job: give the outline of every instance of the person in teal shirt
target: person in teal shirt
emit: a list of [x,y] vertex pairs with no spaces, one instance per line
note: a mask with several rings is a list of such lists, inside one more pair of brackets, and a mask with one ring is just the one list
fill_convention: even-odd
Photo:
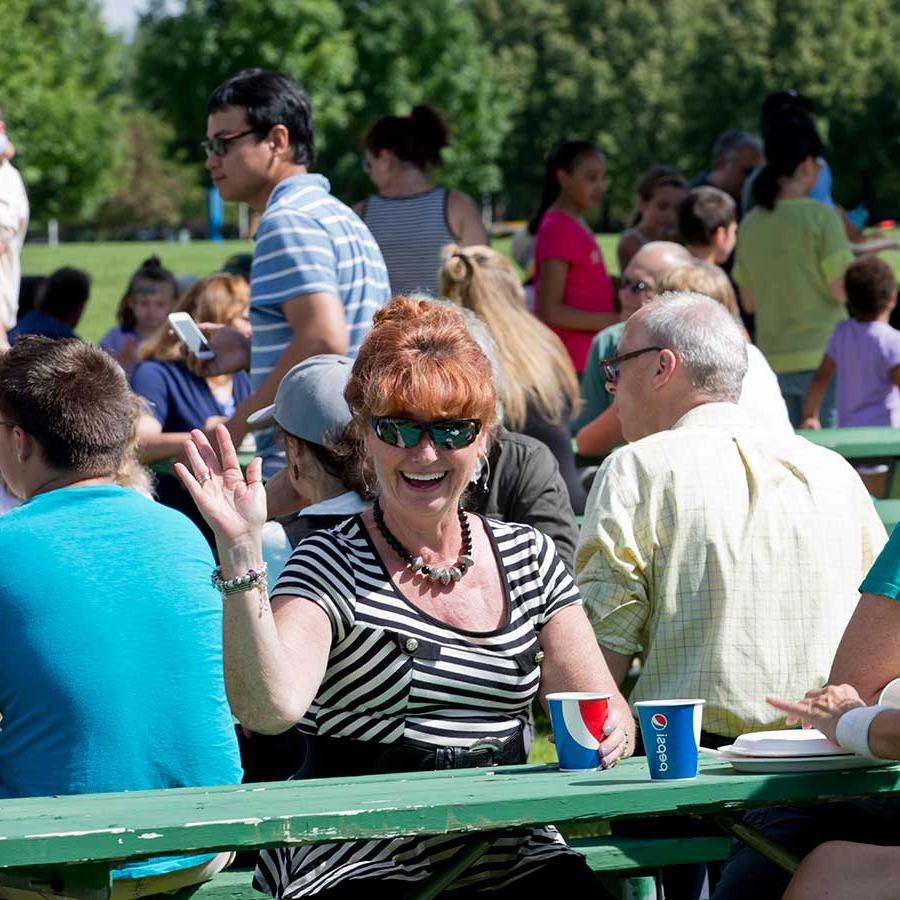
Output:
[[[23,504],[0,518],[0,555],[12,572],[0,585],[0,798],[137,790],[239,783],[241,774],[234,730],[223,686],[221,601],[209,578],[214,562],[206,540],[186,517],[114,483],[138,408],[120,366],[102,350],[79,340],[22,336],[0,362],[0,475]],[[113,874],[116,879],[159,878],[159,891],[200,880],[227,864],[231,854],[163,857],[127,864]]]

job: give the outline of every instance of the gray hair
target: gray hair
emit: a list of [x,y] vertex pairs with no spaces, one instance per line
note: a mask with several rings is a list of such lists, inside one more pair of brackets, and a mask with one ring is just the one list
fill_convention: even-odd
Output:
[[736,402],[740,399],[743,379],[747,371],[748,359],[745,339],[734,319],[722,305],[702,294],[691,292],[680,293],[665,292],[643,307],[639,314],[640,323],[646,331],[651,343],[671,350],[684,368],[692,385],[696,390],[717,400]]
[[728,159],[733,157],[737,151],[746,147],[751,147],[761,153],[763,152],[763,142],[759,136],[747,131],[739,130],[729,130],[719,135],[713,145],[712,152],[714,160],[721,158]]

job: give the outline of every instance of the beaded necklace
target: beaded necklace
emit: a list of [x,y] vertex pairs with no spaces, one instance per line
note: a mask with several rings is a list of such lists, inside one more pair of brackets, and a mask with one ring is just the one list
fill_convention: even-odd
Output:
[[474,560],[472,556],[472,541],[470,527],[464,510],[461,505],[457,508],[462,534],[462,550],[455,564],[448,567],[432,567],[425,564],[422,556],[413,556],[390,531],[385,522],[378,498],[373,502],[373,515],[376,526],[388,545],[393,549],[414,573],[419,572],[433,582],[448,585],[451,580],[457,583],[468,568],[474,566]]

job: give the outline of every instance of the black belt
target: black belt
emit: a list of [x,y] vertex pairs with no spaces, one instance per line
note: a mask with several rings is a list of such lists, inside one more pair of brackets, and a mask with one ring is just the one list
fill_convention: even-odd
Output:
[[293,778],[311,778],[487,767],[525,763],[526,756],[521,729],[507,739],[485,738],[468,747],[436,746],[409,740],[387,744],[305,734],[306,752],[303,764]]

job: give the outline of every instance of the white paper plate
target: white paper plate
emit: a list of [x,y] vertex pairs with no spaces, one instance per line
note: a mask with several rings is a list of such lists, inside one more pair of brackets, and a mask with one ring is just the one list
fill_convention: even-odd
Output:
[[727,752],[749,757],[768,758],[776,758],[849,755],[846,750],[828,740],[820,731],[813,729],[796,729],[792,730],[769,731],[743,734],[736,738],[733,743],[727,747]]
[[875,760],[857,756],[819,756],[784,758],[757,758],[720,753],[720,758],[728,763],[738,772],[751,774],[793,773],[846,770],[894,765],[898,761],[890,760]]
[[808,752],[799,748],[795,750],[770,750],[752,751],[740,748],[733,744],[720,747],[720,751],[728,755],[749,759],[794,759],[827,758],[835,757],[842,758],[853,756],[851,752],[838,748],[834,750],[824,748],[819,750],[812,749]]

